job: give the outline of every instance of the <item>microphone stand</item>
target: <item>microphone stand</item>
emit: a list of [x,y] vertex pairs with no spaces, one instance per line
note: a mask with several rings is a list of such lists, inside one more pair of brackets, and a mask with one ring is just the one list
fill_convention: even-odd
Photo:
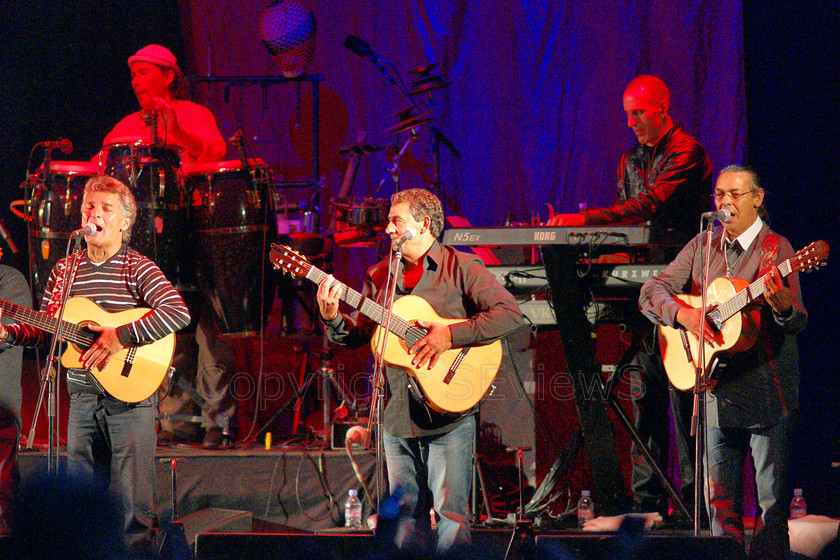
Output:
[[74,259],[70,265],[70,250],[71,240],[68,240],[65,258],[66,265],[62,282],[62,297],[55,328],[52,338],[50,348],[42,376],[38,402],[27,442],[27,449],[31,449],[34,442],[36,425],[44,398],[44,392],[48,389],[48,447],[47,466],[49,474],[56,474],[58,470],[59,408],[58,378],[59,374],[59,363],[57,357],[57,346],[62,333],[63,317],[71,285],[74,279],[81,257],[81,236],[75,239]]
[[377,510],[384,488],[383,474],[385,457],[384,452],[383,422],[384,408],[384,358],[389,334],[398,275],[402,257],[402,240],[393,253],[393,270],[389,270],[389,281],[386,285],[386,295],[383,304],[383,311],[387,311],[379,352],[374,374],[371,415],[369,419],[367,428],[370,433],[375,428],[376,435],[375,440],[376,447],[375,462],[375,481]]
[[[441,199],[442,203],[446,205],[446,199],[440,173],[440,144],[445,145],[457,159],[461,159],[462,155],[455,146],[443,133],[438,127],[430,123],[428,125],[432,133],[432,145],[434,180],[433,187]],[[411,104],[419,113],[423,113],[418,104],[409,93],[407,88],[400,78],[399,82],[393,77],[384,63],[389,64],[393,69],[393,64],[371,50],[365,55],[383,75],[387,81],[393,85]],[[412,136],[416,136],[416,129],[412,129]],[[408,147],[404,146],[399,155]],[[384,179],[378,186],[381,188]]]
[[158,145],[159,140],[158,133],[158,110],[153,110],[150,115],[149,123],[151,135],[151,145],[154,146]]
[[695,371],[695,380],[691,434],[695,439],[695,476],[693,526],[694,536],[700,536],[700,515],[703,490],[703,455],[705,447],[706,427],[706,412],[705,393],[707,389],[707,380],[705,362],[705,345],[704,336],[706,325],[706,315],[708,306],[707,297],[707,289],[709,282],[709,272],[711,253],[711,248],[714,220],[709,220],[704,232],[705,236],[703,260],[703,269],[701,277],[701,330],[699,334],[698,353],[698,359]]
[[379,193],[388,177],[392,177],[395,187],[395,193],[400,191],[399,183],[400,167],[401,159],[405,152],[412,143],[416,141],[417,137],[416,128],[412,128],[410,137],[404,144],[398,153],[393,158],[392,166],[388,169],[386,174],[379,183],[374,195],[374,196]]

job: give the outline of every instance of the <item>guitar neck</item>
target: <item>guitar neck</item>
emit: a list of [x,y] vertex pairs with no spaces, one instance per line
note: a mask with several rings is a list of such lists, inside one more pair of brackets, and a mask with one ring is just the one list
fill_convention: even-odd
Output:
[[[42,312],[36,311],[15,303],[0,299],[0,309],[2,309],[3,315],[21,323],[38,328],[47,332],[54,333],[59,319]],[[62,321],[61,330],[61,335],[63,339],[82,345],[86,347],[95,341],[96,335],[90,331],[84,329],[76,324]]]
[[[765,291],[764,277],[761,276],[744,289],[739,292],[729,300],[719,306],[716,310],[720,315],[722,323],[739,312],[753,301],[763,295]],[[788,276],[792,271],[791,262],[789,258],[778,267],[783,278]]]
[[[387,321],[387,313],[384,307],[373,300],[364,296],[359,292],[340,282],[338,282],[340,289],[339,298],[384,328]],[[410,322],[396,315],[392,315],[390,327],[391,332],[404,339],[407,331],[413,326]],[[328,275],[323,271],[312,265],[305,277],[316,284],[320,284]]]

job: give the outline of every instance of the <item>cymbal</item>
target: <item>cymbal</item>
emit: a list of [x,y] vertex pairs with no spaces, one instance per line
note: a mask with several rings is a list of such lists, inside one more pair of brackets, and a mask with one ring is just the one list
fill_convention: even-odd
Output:
[[454,83],[450,82],[437,81],[439,82],[429,81],[431,82],[418,83],[417,85],[413,85],[407,95],[409,96],[413,96],[425,93],[428,93],[451,86]]
[[405,127],[412,128],[433,119],[428,117],[431,113],[431,109],[420,115],[412,115],[413,108],[411,109],[407,109],[397,114],[402,115],[402,117],[398,123],[385,130],[386,133],[396,130],[402,131]]
[[395,117],[401,122],[413,117],[413,114],[415,109],[414,105],[410,107],[406,108],[389,115],[389,119]]
[[[418,117],[409,121],[396,125],[394,130],[385,136],[393,136],[420,126],[428,123],[436,119],[433,118],[422,118]],[[392,129],[387,129],[386,131]]]
[[429,74],[438,68],[439,63],[431,63],[408,70],[409,73],[417,75],[422,75]]
[[415,81],[411,82],[411,88],[407,95],[412,96],[430,92],[450,86],[452,83],[447,81],[443,75],[433,73],[438,69],[438,63],[431,63],[407,71],[418,77]]
[[339,153],[344,155],[352,152],[360,155],[364,153],[374,153],[384,149],[388,146],[376,145],[372,145],[368,143],[363,143],[361,144],[358,143],[354,144],[350,144],[339,146]]

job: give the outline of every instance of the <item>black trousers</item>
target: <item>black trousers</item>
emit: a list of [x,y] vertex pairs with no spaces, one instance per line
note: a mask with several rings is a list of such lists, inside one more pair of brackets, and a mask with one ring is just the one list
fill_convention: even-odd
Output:
[[[648,328],[642,334],[642,346],[631,362],[631,371],[634,393],[638,395],[633,401],[636,429],[662,471],[667,474],[667,467],[671,446],[671,435],[669,409],[673,411],[676,445],[682,482],[680,489],[685,504],[691,513],[694,502],[694,439],[690,435],[693,400],[693,392],[676,390],[669,382],[661,358],[654,328]],[[634,441],[631,447],[632,469],[631,488],[634,494],[634,507],[639,511],[657,511],[668,514],[668,496],[663,486]]]

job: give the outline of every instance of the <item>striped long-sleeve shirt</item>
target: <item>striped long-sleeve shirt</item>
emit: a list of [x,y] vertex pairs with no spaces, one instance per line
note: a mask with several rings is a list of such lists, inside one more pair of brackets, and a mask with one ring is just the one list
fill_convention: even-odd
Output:
[[[85,297],[109,312],[117,312],[143,306],[150,307],[151,311],[138,320],[118,327],[117,333],[122,344],[140,344],[155,341],[188,325],[190,320],[189,312],[181,296],[153,262],[133,249],[125,246],[111,258],[100,264],[92,264],[83,253],[68,297]],[[7,327],[10,343],[28,346],[38,346],[50,335],[35,327],[18,323]],[[66,264],[63,258],[52,270],[41,304],[41,309],[52,313],[57,302],[61,300],[60,288]],[[70,369],[68,373],[68,387],[71,393],[78,389],[89,393],[92,387],[84,371]]]

